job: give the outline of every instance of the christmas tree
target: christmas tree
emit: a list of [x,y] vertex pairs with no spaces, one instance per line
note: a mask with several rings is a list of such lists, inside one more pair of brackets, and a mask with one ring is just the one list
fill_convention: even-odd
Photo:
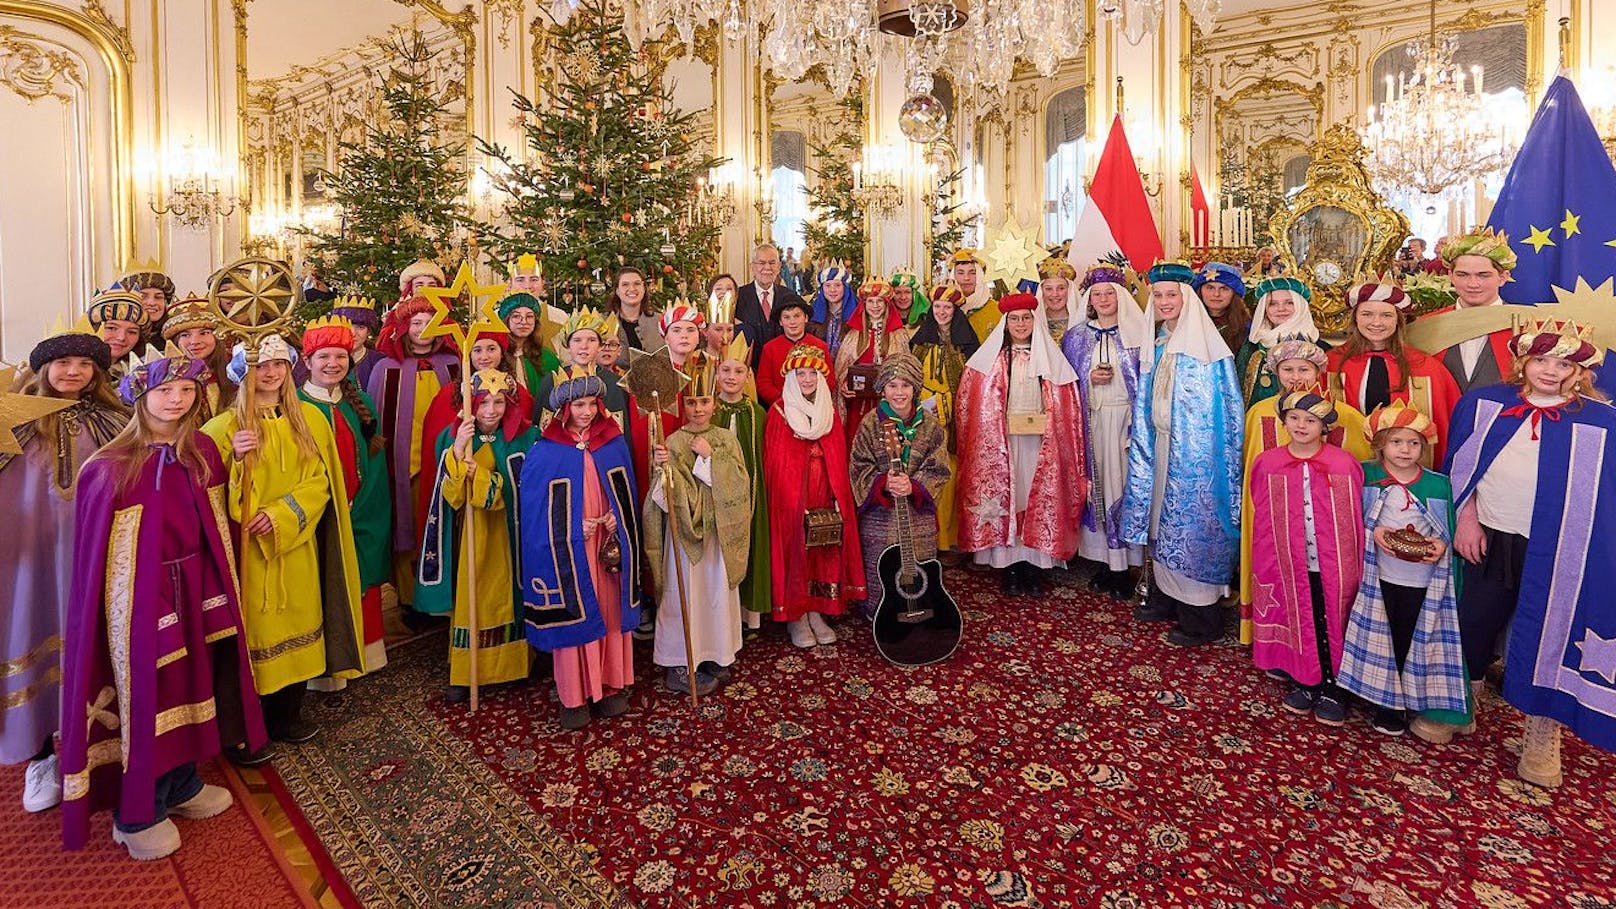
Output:
[[[433,258],[449,273],[461,259],[465,222],[461,201],[465,186],[465,142],[442,135],[451,117],[431,75],[432,48],[419,31],[398,36],[390,44],[393,67],[383,81],[380,94],[387,114],[368,126],[360,141],[341,143],[337,171],[320,173],[328,200],[340,209],[340,225],[333,234],[303,227],[300,232],[311,238],[309,254],[334,290],[368,296],[384,307],[398,297],[398,273],[420,258]],[[310,303],[300,317],[316,317],[327,303]]]
[[852,165],[861,156],[863,147],[860,129],[863,121],[863,102],[859,92],[853,92],[839,102],[844,112],[840,130],[825,144],[811,146],[812,157],[819,163],[812,169],[817,180],[807,192],[812,217],[803,227],[805,246],[803,261],[818,260],[821,264],[835,261],[844,262],[861,281],[865,275],[865,250],[866,236],[864,215],[852,198],[854,183]]
[[621,14],[612,15],[606,0],[580,0],[570,14],[552,26],[550,46],[558,49],[556,78],[536,101],[517,94],[514,103],[522,123],[524,148],[510,149],[479,139],[478,147],[490,160],[490,182],[505,195],[501,217],[479,229],[494,261],[509,261],[530,251],[540,257],[552,292],[565,307],[583,295],[602,295],[619,266],[635,266],[646,274],[651,301],[659,306],[716,270],[721,224],[701,206],[698,180],[723,161],[697,148],[693,115],[674,109],[670,90],[648,66],[651,44],[634,51],[624,31]]
[[930,261],[925,264],[928,270],[924,276],[927,281],[933,280],[935,267],[963,245],[966,230],[975,218],[962,217],[959,213],[966,205],[961,197],[963,176],[965,172],[962,168],[943,177],[938,183],[932,198],[931,232],[928,242],[928,253]]

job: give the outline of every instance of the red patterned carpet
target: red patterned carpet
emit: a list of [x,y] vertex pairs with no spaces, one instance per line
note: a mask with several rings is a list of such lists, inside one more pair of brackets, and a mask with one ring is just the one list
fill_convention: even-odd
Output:
[[282,857],[272,834],[240,785],[216,766],[203,767],[203,777],[213,785],[230,785],[238,803],[222,815],[199,821],[179,821],[184,846],[170,858],[153,862],[134,862],[110,839],[111,813],[96,815],[89,846],[79,852],[63,852],[60,847],[60,812],[27,813],[20,807],[23,767],[0,767],[0,880],[0,909],[89,909],[284,909],[315,906],[306,889]]
[[1519,733],[1519,715],[1489,695],[1480,735],[1443,748],[1375,734],[1360,714],[1335,731],[1278,710],[1282,687],[1255,672],[1239,646],[1182,652],[1161,640],[1165,627],[1136,625],[1121,606],[1063,586],[1045,600],[1001,600],[987,575],[955,572],[950,580],[968,613],[967,642],[948,664],[905,672],[879,661],[860,621],[841,622],[844,643],[803,653],[776,636],[747,645],[732,683],[695,712],[663,688],[643,648],[632,713],[570,734],[559,729],[547,690],[537,685],[489,694],[475,719],[440,700],[442,646],[415,648],[406,659],[433,659],[427,707],[615,887],[618,899],[648,907],[722,906],[803,909],[820,906],[1043,907],[1533,907],[1616,907],[1616,868],[1609,843],[1616,826],[1616,759],[1568,739],[1565,788],[1551,793],[1515,781],[1509,744]]

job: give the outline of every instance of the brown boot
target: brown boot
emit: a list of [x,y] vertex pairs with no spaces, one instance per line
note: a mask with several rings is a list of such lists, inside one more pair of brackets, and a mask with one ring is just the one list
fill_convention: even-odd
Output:
[[1466,725],[1454,728],[1459,735],[1471,735],[1477,731],[1477,721],[1479,717],[1481,699],[1485,689],[1485,681],[1471,681],[1471,720]]
[[1470,721],[1464,725],[1457,726],[1435,721],[1423,715],[1417,716],[1410,722],[1409,729],[1410,733],[1423,741],[1433,744],[1449,744],[1455,735],[1467,735],[1474,734],[1477,728],[1476,719],[1479,714],[1480,700],[1484,687],[1484,681],[1471,682],[1470,708],[1471,707]]
[[1524,736],[1523,751],[1517,767],[1517,776],[1534,785],[1546,788],[1558,788],[1563,782],[1560,751],[1561,726],[1555,719],[1528,715],[1524,722]]

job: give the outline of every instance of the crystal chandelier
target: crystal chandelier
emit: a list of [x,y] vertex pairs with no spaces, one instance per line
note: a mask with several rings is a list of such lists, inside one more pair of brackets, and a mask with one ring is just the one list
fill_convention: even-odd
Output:
[[1409,43],[1407,50],[1416,65],[1416,73],[1386,77],[1386,101],[1368,111],[1368,124],[1359,132],[1369,154],[1364,164],[1379,191],[1394,199],[1464,194],[1473,180],[1485,177],[1508,166],[1516,150],[1515,131],[1491,118],[1485,107],[1482,67],[1472,67],[1468,73],[1452,61],[1456,43],[1452,35],[1439,36],[1436,27],[1436,1],[1431,0],[1428,38]]

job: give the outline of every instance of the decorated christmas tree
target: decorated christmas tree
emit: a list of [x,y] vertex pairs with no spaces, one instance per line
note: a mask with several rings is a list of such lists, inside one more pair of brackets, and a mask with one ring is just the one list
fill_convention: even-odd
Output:
[[652,303],[660,305],[689,287],[698,287],[717,267],[720,225],[700,204],[700,179],[723,161],[697,148],[693,115],[673,108],[671,92],[650,66],[652,45],[631,48],[619,14],[613,15],[606,0],[580,0],[567,17],[551,26],[554,78],[534,100],[517,94],[514,103],[522,123],[524,148],[508,148],[479,139],[478,147],[490,160],[490,182],[506,197],[495,223],[482,225],[480,237],[497,263],[531,252],[540,257],[555,301],[565,307],[577,301],[597,304],[619,266],[636,266],[646,274]]
[[863,103],[859,92],[852,92],[839,103],[844,110],[840,129],[824,144],[810,147],[817,165],[812,168],[816,179],[812,187],[806,190],[812,216],[803,229],[805,245],[803,261],[843,261],[861,281],[865,276],[865,251],[866,235],[864,214],[853,201],[854,180],[852,166],[862,155],[861,125],[863,121]]
[[961,196],[964,170],[959,169],[943,177],[938,183],[931,199],[932,204],[931,227],[928,243],[928,253],[930,261],[925,265],[928,270],[925,277],[928,281],[933,279],[932,270],[962,245],[968,228],[974,219],[965,217],[959,213],[966,206]]
[[[339,208],[339,226],[332,232],[301,229],[310,238],[309,255],[333,290],[367,296],[386,306],[398,297],[398,273],[420,258],[433,258],[447,271],[452,271],[463,255],[465,220],[461,201],[465,188],[464,141],[443,135],[452,117],[430,71],[433,50],[420,32],[402,34],[390,44],[392,66],[380,89],[387,114],[368,126],[361,140],[341,143],[337,170],[320,174],[329,201]],[[325,304],[310,303],[301,317],[313,318]]]

